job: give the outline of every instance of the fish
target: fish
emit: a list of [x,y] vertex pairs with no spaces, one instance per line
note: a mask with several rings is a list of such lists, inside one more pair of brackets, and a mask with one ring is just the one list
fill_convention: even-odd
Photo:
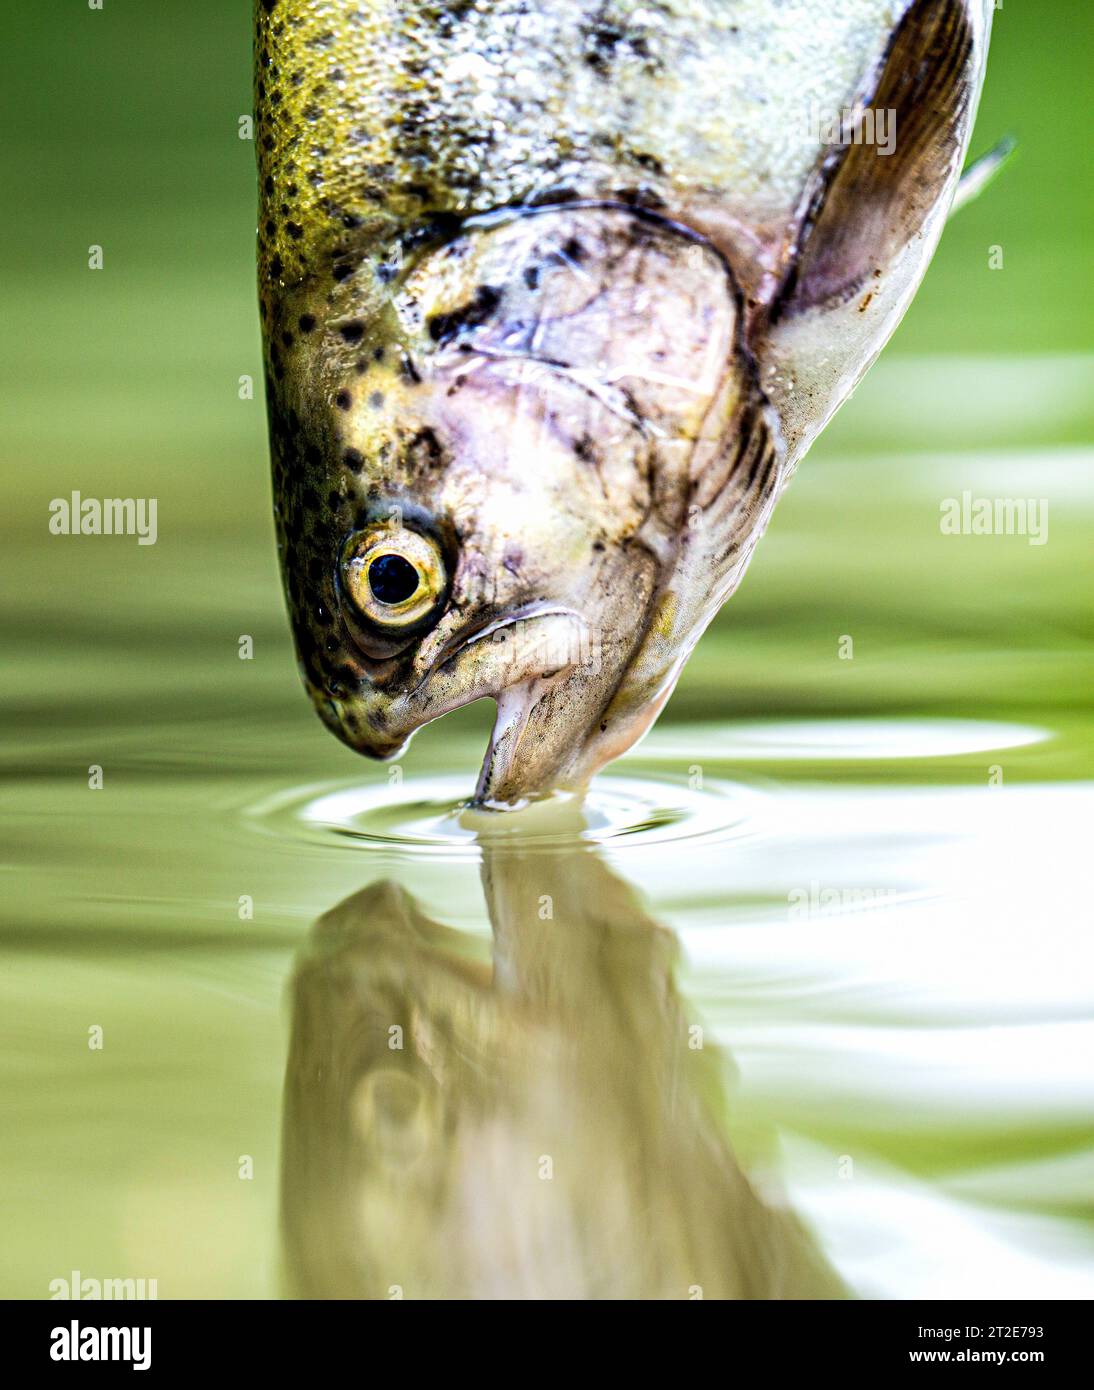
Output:
[[292,1017],[285,1078],[281,1154],[281,1218],[284,1284],[293,1297],[347,1299],[790,1299],[847,1298],[850,1291],[781,1189],[772,1131],[748,1111],[736,1084],[736,1067],[676,985],[680,943],[645,910],[638,893],[583,839],[584,819],[572,800],[554,798],[504,818],[473,810],[491,943],[433,919],[402,883],[374,880],[321,915],[298,952],[290,987]]
[[497,711],[472,801],[504,809],[563,790],[579,790],[652,727],[701,634],[735,589],[795,467],[886,343],[916,292],[956,196],[984,74],[993,5],[985,0],[541,0],[258,0],[255,9],[255,126],[259,190],[258,273],[277,546],[299,668],[316,713],[338,738],[365,756],[394,759],[423,724],[483,698]]

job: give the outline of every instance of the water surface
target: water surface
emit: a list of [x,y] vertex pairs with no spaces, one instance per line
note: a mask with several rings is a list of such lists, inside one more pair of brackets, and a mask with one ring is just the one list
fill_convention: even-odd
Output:
[[[1081,573],[1093,499],[1084,460],[1061,448],[998,460],[1021,492],[1051,498],[1051,543],[938,534],[938,497],[988,473],[980,454],[830,458],[801,470],[740,594],[701,646],[668,713],[644,744],[598,780],[588,803],[527,823],[461,813],[491,716],[482,706],[427,729],[395,769],[361,762],[324,734],[295,684],[269,555],[255,549],[225,568],[226,536],[209,524],[122,559],[126,539],[64,542],[29,530],[16,552],[26,582],[6,614],[21,654],[9,670],[8,713],[23,731],[7,751],[3,987],[7,1292],[42,1297],[57,1276],[157,1278],[160,1297],[323,1292],[548,1296],[845,1293],[873,1296],[1090,1296],[1093,1000],[1087,863],[1092,804],[1085,706],[1092,671]],[[71,580],[63,623],[51,599],[61,563]],[[239,660],[239,634],[254,637],[254,659]],[[120,569],[140,563],[141,583],[118,582]]]

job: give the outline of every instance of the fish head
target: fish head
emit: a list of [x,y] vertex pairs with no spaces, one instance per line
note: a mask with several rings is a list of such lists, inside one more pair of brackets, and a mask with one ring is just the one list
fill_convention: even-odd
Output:
[[641,735],[662,703],[690,643],[683,627],[710,578],[684,565],[697,495],[718,467],[747,393],[748,366],[738,343],[738,304],[728,267],[707,242],[657,218],[619,207],[572,205],[467,226],[384,283],[368,258],[302,321],[311,326],[287,375],[291,466],[281,469],[282,557],[306,683],[321,717],[341,739],[364,754],[392,758],[423,723],[484,697],[496,701],[497,718],[476,791],[480,803],[510,805],[560,787],[577,786]]
[[[737,584],[779,489],[900,322],[937,242],[960,172],[983,72],[991,7],[986,0],[850,4],[805,42],[791,6],[749,6],[730,23],[707,24],[704,5],[655,19],[681,61],[591,67],[544,46],[543,83],[519,55],[495,68],[470,47],[451,65],[445,15],[387,27],[346,3],[297,5],[299,24],[259,16],[260,262],[279,549],[301,666],[318,713],[340,738],[367,755],[393,757],[422,723],[483,697],[496,701],[497,719],[476,792],[482,803],[510,804],[559,787],[576,787],[648,729],[703,628]],[[385,82],[387,37],[412,40],[414,81]],[[500,110],[541,148],[542,160],[513,157]],[[323,94],[330,43],[346,49],[337,100]],[[471,102],[478,67],[495,74]],[[324,83],[295,81],[321,62]]]

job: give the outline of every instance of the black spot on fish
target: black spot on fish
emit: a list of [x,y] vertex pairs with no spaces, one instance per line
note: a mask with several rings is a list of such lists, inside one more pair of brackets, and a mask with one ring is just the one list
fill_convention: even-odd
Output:
[[335,281],[340,282],[351,276],[354,272],[354,267],[350,264],[340,263],[333,266],[332,275]]
[[360,451],[355,448],[351,447],[345,450],[343,457],[345,464],[356,473],[363,467],[364,459]]
[[550,206],[572,202],[580,196],[574,189],[563,187],[545,191],[532,197],[529,201],[529,206]]
[[299,316],[298,323],[298,327],[302,333],[309,333],[315,328],[316,320],[313,315],[307,314]]
[[303,226],[289,220],[286,224],[286,232],[293,240],[299,240],[303,235]]
[[644,153],[638,153],[633,156],[636,163],[659,176],[664,175],[665,169],[662,161],[652,154]]
[[444,464],[444,450],[434,430],[428,426],[420,429],[411,442],[410,447],[411,459],[418,468],[438,468]]
[[384,397],[382,393],[378,391],[373,391],[368,398],[368,403],[371,408],[378,409],[382,407],[384,403]]
[[450,312],[432,316],[426,321],[430,337],[437,343],[443,345],[465,330],[479,326],[488,321],[501,302],[501,295],[497,289],[489,285],[484,284],[479,286],[471,300],[459,308]]
[[335,403],[340,410],[347,411],[351,408],[352,401],[351,393],[344,389],[337,392],[335,399]]
[[615,25],[599,25],[586,31],[586,47],[583,55],[585,63],[601,77],[608,75],[617,48],[623,38],[623,31]]

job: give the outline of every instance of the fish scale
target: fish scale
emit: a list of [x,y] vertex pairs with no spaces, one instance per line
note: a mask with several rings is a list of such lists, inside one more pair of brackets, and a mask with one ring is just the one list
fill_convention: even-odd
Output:
[[[279,256],[282,279],[292,283],[325,251],[394,234],[421,215],[442,211],[464,216],[569,190],[583,197],[635,192],[670,205],[692,196],[731,200],[754,221],[789,215],[815,162],[820,142],[809,130],[809,113],[846,106],[882,47],[902,6],[877,0],[844,0],[819,9],[807,0],[775,5],[768,0],[606,4],[577,0],[495,0],[487,5],[417,4],[403,0],[281,0],[269,6],[258,0],[256,39],[260,177],[274,231],[262,239],[265,270]],[[364,237],[346,239],[347,220],[366,229]]]

